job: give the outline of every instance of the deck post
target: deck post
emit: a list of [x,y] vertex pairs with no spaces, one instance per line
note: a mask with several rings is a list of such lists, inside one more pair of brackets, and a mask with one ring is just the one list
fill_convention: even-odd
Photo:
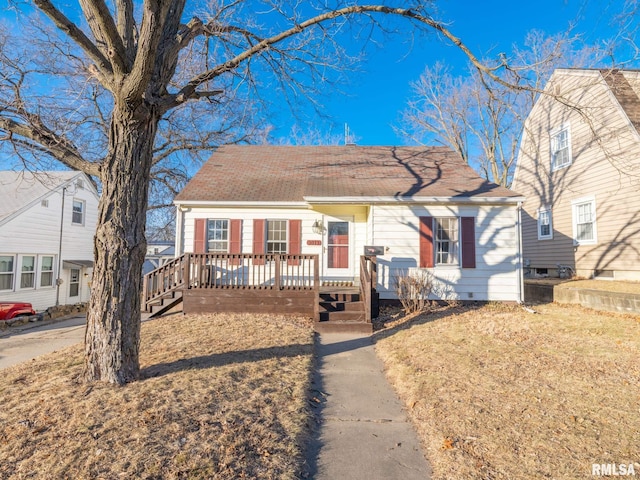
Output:
[[148,286],[148,278],[146,275],[143,277],[142,298],[143,311],[147,312]]
[[316,254],[313,258],[313,277],[314,303],[314,322],[319,322],[320,320],[319,303],[320,299],[319,295],[320,291],[319,268],[319,258]]
[[369,257],[371,262],[371,314],[373,318],[377,318],[379,315],[379,295],[377,291],[377,256],[373,256]]
[[184,256],[184,266],[182,276],[183,274],[183,284],[184,282],[186,288],[190,288],[191,286],[190,272],[191,270],[191,254],[187,252]]
[[275,283],[274,287],[277,291],[281,289],[281,255],[274,255],[275,259],[275,276],[274,283]]

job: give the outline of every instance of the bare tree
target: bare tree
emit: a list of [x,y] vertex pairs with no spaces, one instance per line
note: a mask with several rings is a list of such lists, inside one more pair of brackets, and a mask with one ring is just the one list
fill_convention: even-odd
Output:
[[[211,0],[209,4],[193,5],[185,0],[111,0],[80,0],[81,13],[55,0],[33,0],[36,11],[30,18],[22,14],[19,38],[2,31],[0,91],[0,128],[6,144],[27,163],[49,158],[97,178],[101,187],[95,246],[95,265],[85,341],[84,381],[100,381],[122,384],[136,379],[139,373],[140,303],[141,270],[146,248],[145,223],[151,176],[162,177],[163,161],[180,152],[196,151],[212,141],[242,141],[244,132],[255,127],[252,108],[259,108],[260,88],[279,88],[293,99],[332,79],[327,72],[338,71],[349,58],[330,32],[351,22],[352,28],[394,30],[394,23],[383,23],[394,18],[406,20],[405,32],[432,31],[456,45],[480,71],[500,82],[493,69],[484,66],[446,27],[429,15],[429,2],[414,5],[411,9],[376,5],[333,4],[268,0],[263,2]],[[197,119],[208,114],[208,121],[197,125]],[[218,136],[209,137],[204,129],[218,132]],[[187,118],[194,122],[190,130]]]
[[498,56],[504,69],[501,83],[472,67],[468,76],[454,76],[446,65],[440,64],[427,68],[417,81],[412,84],[415,99],[410,101],[403,115],[401,131],[411,139],[420,143],[440,142],[456,150],[463,159],[489,180],[506,187],[510,186],[517,156],[520,135],[525,120],[544,84],[557,66],[590,66],[602,61],[609,51],[589,46],[576,47],[578,39],[564,35],[545,37],[542,33],[533,31],[527,36],[524,49],[515,48],[508,58],[504,53]]

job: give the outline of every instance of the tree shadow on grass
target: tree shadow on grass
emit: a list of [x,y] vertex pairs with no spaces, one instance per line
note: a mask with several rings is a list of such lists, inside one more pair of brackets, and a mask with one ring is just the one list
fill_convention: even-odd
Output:
[[460,313],[481,309],[487,305],[487,302],[468,302],[461,305],[442,305],[435,308],[435,310],[424,312],[414,316],[401,314],[397,320],[377,322],[375,328],[372,338],[374,343],[378,341],[415,326],[426,324]]
[[234,364],[250,363],[275,358],[296,357],[302,355],[309,355],[313,353],[315,347],[311,344],[294,344],[290,345],[277,346],[237,351],[233,351],[218,353],[207,355],[184,358],[170,362],[158,363],[141,369],[140,376],[140,380],[152,378],[188,370],[214,368]]

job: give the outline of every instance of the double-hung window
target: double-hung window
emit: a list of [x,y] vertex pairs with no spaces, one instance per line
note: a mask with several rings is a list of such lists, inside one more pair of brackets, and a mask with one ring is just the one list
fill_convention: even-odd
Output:
[[550,140],[551,146],[551,170],[553,171],[564,168],[570,165],[572,161],[571,154],[570,136],[569,125],[565,124],[559,128],[551,132],[551,136]]
[[85,205],[84,201],[74,199],[72,206],[72,224],[83,225],[84,223],[84,217]]
[[266,251],[267,254],[287,254],[287,220],[267,220],[266,225],[267,230]]
[[41,256],[40,275],[40,287],[49,287],[53,286],[54,260],[54,256]]
[[225,219],[209,219],[207,222],[207,251],[215,253],[229,253],[229,221]]
[[459,263],[458,218],[455,217],[434,218],[435,236],[435,261],[436,265],[456,265]]
[[35,288],[35,256],[26,256],[22,256],[21,265],[20,288]]
[[14,281],[14,256],[10,255],[0,255],[0,290],[12,290]]
[[547,207],[541,207],[538,211],[538,217],[537,221],[538,231],[538,240],[547,239],[552,239],[553,235],[552,224],[552,218],[551,209]]
[[572,201],[573,219],[573,230],[574,244],[580,245],[597,244],[596,213],[595,198],[589,197]]

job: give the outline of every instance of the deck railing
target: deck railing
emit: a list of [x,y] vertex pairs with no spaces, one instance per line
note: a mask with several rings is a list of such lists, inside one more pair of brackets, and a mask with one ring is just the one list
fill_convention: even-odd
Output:
[[143,288],[142,299],[145,310],[150,302],[168,295],[175,291],[183,288],[186,284],[186,278],[185,273],[189,271],[185,266],[189,264],[187,254],[169,261],[163,265],[146,275],[143,280]]
[[287,254],[220,254],[207,253],[203,254],[190,254],[190,264],[188,288],[231,288],[254,289],[313,289],[319,286],[319,264],[317,255]]
[[319,264],[317,255],[221,254],[206,253],[202,254],[189,253],[168,262],[144,277],[143,288],[143,302],[145,306],[155,300],[169,295],[174,291],[186,288],[193,289],[300,289],[310,290],[319,288]]

